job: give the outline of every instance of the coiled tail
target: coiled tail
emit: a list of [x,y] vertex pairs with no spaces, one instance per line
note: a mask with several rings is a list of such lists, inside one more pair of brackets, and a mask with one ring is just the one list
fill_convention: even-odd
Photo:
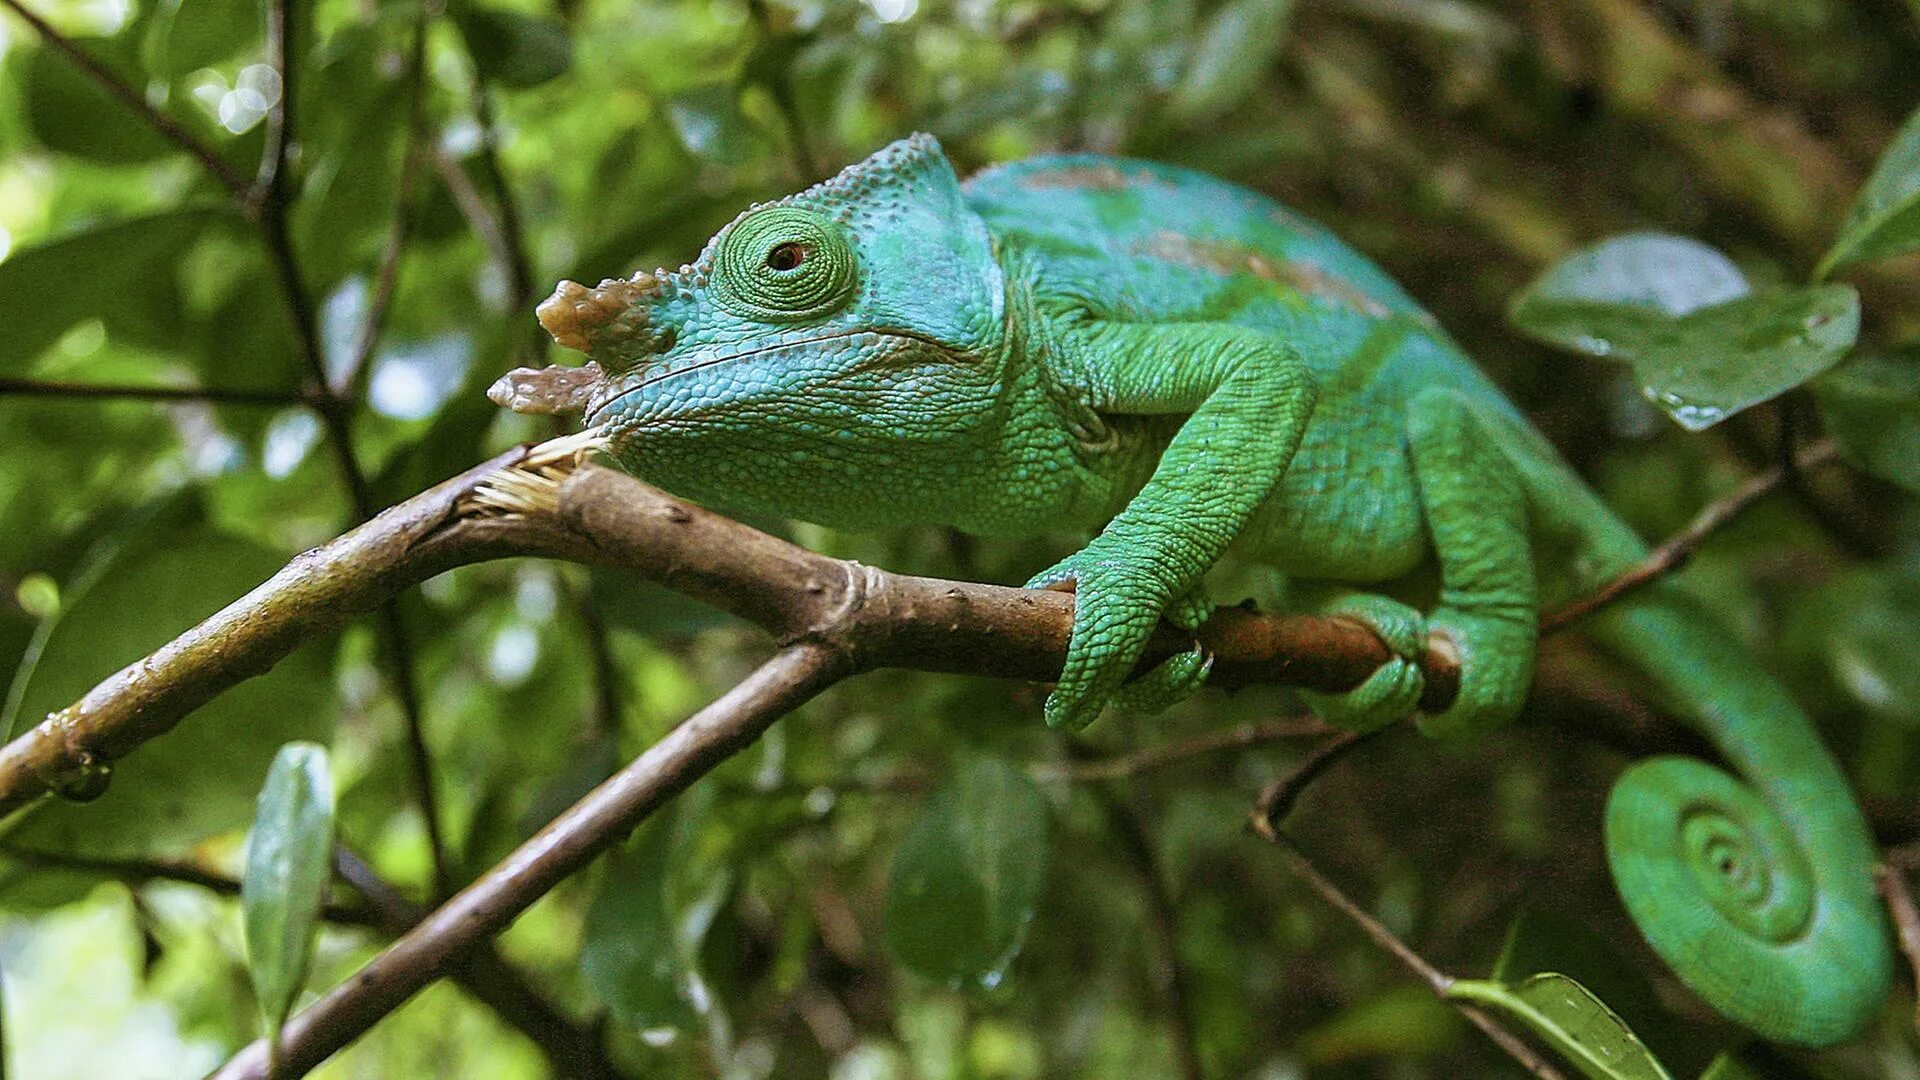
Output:
[[1652,946],[1687,984],[1724,1014],[1769,1039],[1811,1047],[1852,1039],[1885,1004],[1892,968],[1888,929],[1873,883],[1875,848],[1848,784],[1809,721],[1777,682],[1691,598],[1669,585],[1656,585],[1590,621],[1595,636],[1666,691],[1676,712],[1705,736],[1744,780],[1706,762],[1678,756],[1654,757],[1634,764],[1621,776],[1609,798],[1604,831],[1611,869],[1626,907]]

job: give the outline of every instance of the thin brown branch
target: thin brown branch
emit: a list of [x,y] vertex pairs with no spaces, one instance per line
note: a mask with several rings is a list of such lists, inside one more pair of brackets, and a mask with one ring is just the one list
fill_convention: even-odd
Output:
[[1255,830],[1272,843],[1292,870],[1329,904],[1349,919],[1380,947],[1398,960],[1532,1075],[1543,1080],[1565,1080],[1564,1075],[1531,1047],[1489,1014],[1476,1006],[1447,997],[1454,979],[1434,966],[1363,909],[1326,877],[1290,836],[1279,830],[1264,830],[1256,823]]
[[1269,783],[1258,796],[1252,820],[1252,828],[1264,838],[1274,842],[1279,824],[1290,812],[1295,802],[1308,785],[1329,767],[1357,747],[1391,729],[1384,728],[1366,733],[1340,731],[1328,738],[1306,756],[1289,772]]
[[[132,887],[156,881],[193,885],[224,896],[239,896],[242,885],[237,879],[194,862],[162,859],[108,859],[0,845],[0,856],[39,868],[67,870],[109,878]],[[378,928],[381,924],[379,913],[370,905],[328,901],[321,910],[326,921],[346,925]]]
[[[279,1044],[287,1075],[302,1074],[357,1037],[453,965],[460,954],[492,937],[535,901],[633,829],[663,803],[760,736],[769,725],[854,669],[845,651],[819,642],[787,647],[708,707],[698,712],[534,836],[493,869],[428,916],[349,979],[288,1021]],[[224,1080],[267,1076],[267,1047],[259,1041],[232,1058],[215,1076]]]
[[[494,252],[506,274],[509,287],[509,310],[518,312],[534,301],[536,289],[517,202],[500,160],[497,122],[493,108],[491,92],[484,82],[476,81],[473,94],[475,115],[480,135],[477,156],[488,183],[493,190],[501,246]],[[536,335],[535,341],[544,340]]]
[[375,283],[345,371],[340,381],[342,397],[358,401],[364,392],[371,365],[398,284],[399,272],[411,229],[413,196],[424,151],[422,144],[426,134],[425,91],[425,52],[431,14],[424,5],[416,20],[407,63],[407,114],[405,143],[391,222],[376,272]]
[[[1916,906],[1904,869],[1889,862],[1876,867],[1876,885],[1892,917],[1900,946],[1909,964],[1910,973],[1916,979],[1916,986],[1920,988],[1920,906]],[[1916,1031],[1920,1031],[1920,1013],[1916,1013],[1914,1021]]]
[[1204,1080],[1205,1075],[1186,973],[1179,954],[1176,907],[1168,890],[1141,814],[1112,790],[1099,789],[1096,794],[1140,882],[1162,974],[1162,986],[1182,1080]]
[[1031,770],[1035,778],[1041,780],[1063,779],[1074,782],[1085,782],[1118,779],[1156,770],[1206,755],[1268,743],[1326,736],[1336,731],[1317,718],[1303,717],[1245,724],[1224,731],[1212,732],[1189,739],[1165,743],[1122,754],[1084,759],[1066,763],[1036,765]]
[[0,396],[28,396],[194,402],[272,407],[286,407],[310,404],[309,396],[296,391],[236,390],[214,388],[178,387],[83,383],[52,380],[39,380],[0,376]]
[[[268,0],[266,30],[268,60],[279,77],[282,91],[267,115],[266,146],[258,177],[247,200],[257,223],[295,331],[295,339],[315,409],[349,495],[356,523],[370,519],[376,510],[370,483],[358,459],[351,427],[352,401],[336,392],[327,371],[313,297],[304,280],[288,220],[291,193],[288,167],[290,150],[296,138],[294,100],[300,80],[293,7],[289,0]],[[399,609],[390,603],[382,606],[377,624],[396,698],[401,708],[414,786],[430,849],[436,895],[445,895],[453,886],[417,688],[414,683],[411,644]],[[424,24],[416,36],[416,61],[424,58]],[[415,86],[422,81],[416,68]]]
[[2,4],[30,25],[46,44],[61,53],[105,91],[141,117],[150,127],[201,163],[235,198],[246,203],[249,191],[249,182],[210,147],[185,129],[177,120],[151,105],[143,95],[18,0],[0,0]]
[[[1759,499],[1788,483],[1788,472],[1779,466],[1754,476],[1732,492],[1706,506],[1687,527],[1658,546],[1637,565],[1586,596],[1542,617],[1541,633],[1552,633],[1613,603],[1634,590],[1682,567],[1707,539]],[[1799,470],[1809,471],[1837,460],[1837,446],[1827,439],[1803,448],[1797,458]]]
[[1475,1006],[1449,996],[1454,978],[1442,972],[1339,889],[1280,826],[1305,788],[1331,765],[1353,749],[1392,728],[1383,728],[1367,733],[1343,732],[1325,742],[1286,774],[1264,788],[1248,821],[1252,831],[1276,847],[1293,872],[1363,931],[1375,943],[1410,970],[1534,1076],[1547,1080],[1564,1080],[1562,1074],[1490,1014]]
[[[1065,654],[1073,601],[1069,594],[900,575],[819,555],[679,500],[621,473],[600,467],[568,468],[552,445],[510,452],[400,504],[328,544],[304,554],[265,583],[147,657],[138,659],[0,750],[0,814],[19,808],[77,770],[123,757],[229,686],[261,672],[302,644],[384,604],[405,588],[452,567],[509,556],[540,556],[622,568],[761,625],[780,641],[846,639],[863,669],[889,666],[1047,682],[1056,676]],[[1216,657],[1212,682],[1225,688],[1264,682],[1338,691],[1355,685],[1387,658],[1386,649],[1371,632],[1347,620],[1291,615],[1266,615],[1235,606],[1218,612],[1199,635]],[[1192,647],[1192,637],[1163,624],[1142,658],[1145,666]],[[1429,684],[1449,691],[1458,671],[1433,654],[1426,659]],[[523,492],[519,511],[501,510],[502,487]]]

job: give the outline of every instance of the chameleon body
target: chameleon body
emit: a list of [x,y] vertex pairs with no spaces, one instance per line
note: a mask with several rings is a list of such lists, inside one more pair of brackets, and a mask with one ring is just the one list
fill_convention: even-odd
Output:
[[[962,184],[932,138],[914,135],[804,192],[742,213],[689,266],[586,287],[566,282],[540,313],[559,342],[589,353],[598,367],[508,375],[494,397],[526,411],[584,410],[623,468],[699,501],[861,530],[935,521],[987,536],[1081,529],[1093,539],[1029,585],[1073,585],[1077,603],[1068,660],[1045,711],[1054,725],[1083,725],[1116,699],[1152,708],[1196,689],[1207,670],[1197,650],[1122,686],[1158,619],[1193,628],[1209,614],[1201,577],[1229,551],[1274,566],[1303,606],[1364,621],[1397,655],[1355,691],[1311,698],[1328,720],[1363,729],[1414,714],[1423,685],[1415,659],[1431,634],[1447,638],[1462,662],[1457,700],[1418,723],[1434,737],[1469,736],[1513,719],[1531,680],[1538,611],[1587,591],[1641,559],[1645,550],[1400,286],[1325,230],[1262,196],[1189,170],[1099,156],[1044,157],[992,168]],[[1852,1037],[1882,1006],[1891,975],[1887,932],[1870,878],[1875,852],[1842,774],[1785,692],[1681,592],[1658,584],[1588,620],[1590,632],[1652,680],[1746,780],[1692,759],[1656,757],[1627,769],[1610,798],[1606,826],[1610,862],[1629,913],[1679,976],[1722,1012],[1772,1039],[1819,1046]]]

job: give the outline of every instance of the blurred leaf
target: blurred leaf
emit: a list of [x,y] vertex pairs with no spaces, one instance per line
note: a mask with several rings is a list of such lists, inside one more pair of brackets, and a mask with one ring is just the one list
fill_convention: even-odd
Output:
[[1400,986],[1344,1008],[1332,1019],[1301,1034],[1298,1044],[1299,1056],[1310,1066],[1325,1066],[1369,1056],[1429,1057],[1446,1052],[1458,1044],[1464,1026],[1459,1013],[1422,986]]
[[148,70],[158,78],[173,80],[229,58],[259,39],[261,31],[260,4],[255,0],[162,0],[149,22],[142,46],[142,58]]
[[1813,383],[1826,431],[1832,436],[1846,459],[1865,471],[1920,494],[1920,345],[1893,351],[1859,353]]
[[1519,1021],[1592,1080],[1673,1080],[1633,1032],[1607,1005],[1569,977],[1555,973],[1542,973],[1512,984],[1491,981],[1459,980],[1451,985],[1448,996],[1497,1009]]
[[572,44],[566,25],[557,20],[467,3],[456,6],[455,17],[482,78],[518,90],[539,85],[566,73],[572,62]]
[[172,268],[203,231],[238,220],[229,210],[198,208],[171,211],[90,227],[15,253],[0,263],[0,336],[0,370],[21,370],[77,323],[89,318],[125,319],[129,307],[150,296],[175,304]]
[[295,742],[284,745],[275,757],[258,799],[258,808],[248,840],[242,890],[246,949],[250,976],[271,1037],[276,1037],[304,982],[330,877],[333,841],[333,786],[326,748],[313,743]]
[[1592,356],[1625,358],[1643,347],[1649,336],[1676,317],[1747,295],[1751,289],[1735,264],[1716,249],[1685,237],[1656,233],[1634,233],[1618,236],[1579,252],[1554,265],[1514,298],[1509,315],[1518,329],[1542,341]]
[[1862,261],[1887,257],[1920,248],[1920,109],[1912,113],[1880,159],[1866,185],[1860,191],[1833,244],[1816,269],[1816,279],[1839,267]]
[[1216,11],[1194,45],[1185,70],[1169,101],[1170,112],[1178,119],[1189,122],[1227,111],[1254,90],[1280,50],[1291,8],[1291,0],[1230,0]]
[[716,82],[675,93],[666,103],[666,113],[674,130],[689,153],[703,160],[727,165],[744,163],[766,148],[762,133],[740,110],[738,89],[730,82]]
[[1835,683],[1846,694],[1852,706],[1904,726],[1920,726],[1920,653],[1913,645],[1920,637],[1920,595],[1914,575],[1889,568],[1855,568],[1826,583],[1800,617]]
[[610,853],[587,914],[580,964],[586,986],[620,1023],[633,1030],[692,1026],[695,1016],[685,994],[689,970],[680,949],[665,891],[675,833],[669,821],[657,820],[644,826],[634,844],[617,846]]
[[961,765],[927,800],[894,856],[885,903],[885,937],[896,959],[925,976],[945,982],[994,986],[1020,948],[1043,887],[1049,843],[1049,815],[1045,797],[1024,773],[992,758],[973,758]]
[[[66,58],[44,47],[33,50],[25,59],[23,90],[26,123],[35,138],[47,149],[107,165],[149,161],[173,150],[173,144],[124,102],[108,93]],[[128,42],[118,38],[78,38],[72,42],[136,88],[146,82],[133,63]]]
[[[297,738],[326,738],[333,721],[330,639],[300,649],[262,675],[238,684],[185,717],[177,728],[114,765],[106,794],[87,804],[41,803],[9,836],[26,847],[108,857],[152,854],[177,848],[250,821],[254,791],[250,778],[262,774],[280,745]],[[65,591],[61,610],[43,628],[34,652],[15,677],[4,719],[19,729],[74,701],[118,667],[138,660],[275,573],[285,561],[278,553],[170,512],[151,517]]]
[[1702,309],[1656,330],[1634,358],[1634,371],[1644,394],[1685,429],[1698,432],[1734,414],[1801,385],[1836,364],[1856,342],[1859,326],[1858,295],[1850,285],[1832,285],[1809,289],[1765,293]]

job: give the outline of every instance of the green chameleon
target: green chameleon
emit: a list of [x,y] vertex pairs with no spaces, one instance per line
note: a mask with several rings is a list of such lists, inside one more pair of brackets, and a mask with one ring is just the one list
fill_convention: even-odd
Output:
[[[624,469],[696,500],[855,530],[934,522],[997,537],[1080,528],[1094,539],[1027,584],[1072,586],[1077,600],[1068,659],[1044,710],[1049,724],[1077,728],[1114,702],[1153,709],[1196,690],[1209,669],[1198,648],[1126,682],[1158,619],[1192,630],[1210,614],[1201,579],[1229,550],[1277,568],[1302,607],[1364,621],[1397,656],[1351,692],[1310,696],[1329,722],[1365,730],[1415,714],[1423,685],[1416,659],[1432,634],[1450,642],[1462,665],[1457,700],[1417,721],[1431,737],[1468,737],[1513,720],[1530,685],[1540,609],[1578,596],[1637,562],[1646,551],[1425,312],[1382,271],[1321,228],[1266,198],[1190,170],[1099,156],[1042,157],[992,168],[961,184],[934,138],[915,134],[801,193],[743,212],[690,265],[588,287],[565,281],[539,313],[558,343],[590,354],[588,366],[513,372],[493,388],[494,401],[523,412],[583,412]],[[1609,797],[1605,829],[1611,867],[1630,914],[1684,981],[1725,1014],[1773,1040],[1820,1046],[1853,1037],[1881,1008],[1892,976],[1886,926],[1870,877],[1876,854],[1842,774],[1785,691],[1680,591],[1657,584],[1587,620],[1591,634],[1654,682],[1748,781],[1694,759],[1658,756],[1628,768]]]

